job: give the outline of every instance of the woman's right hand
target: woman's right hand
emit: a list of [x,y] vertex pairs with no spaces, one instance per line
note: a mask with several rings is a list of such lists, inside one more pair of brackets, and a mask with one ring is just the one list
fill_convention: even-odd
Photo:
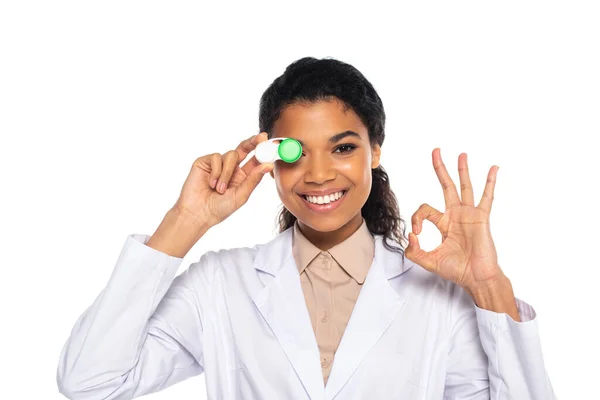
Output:
[[231,150],[223,154],[217,153],[209,154],[196,159],[184,184],[174,208],[187,218],[202,222],[208,226],[216,225],[224,220],[246,203],[249,197],[264,175],[273,169],[273,164],[261,164],[254,156],[240,168],[239,165],[254,148],[259,143],[267,140],[267,132],[262,132],[241,142],[235,150]]

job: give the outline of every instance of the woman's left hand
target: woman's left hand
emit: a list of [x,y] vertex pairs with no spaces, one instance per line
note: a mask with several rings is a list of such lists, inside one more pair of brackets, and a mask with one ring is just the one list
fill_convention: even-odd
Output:
[[[428,270],[446,279],[454,282],[469,292],[480,291],[506,279],[497,261],[497,255],[490,231],[490,216],[498,167],[493,165],[490,169],[482,198],[478,205],[474,207],[474,198],[468,170],[466,153],[459,154],[458,163],[462,202],[441,158],[440,149],[435,148],[432,153],[433,165],[444,192],[446,211],[442,213],[427,204],[422,204],[412,217],[412,233],[409,233],[409,245],[405,251],[406,257]],[[422,231],[423,220],[430,220],[442,234],[442,244],[428,253],[420,248],[417,235]]]

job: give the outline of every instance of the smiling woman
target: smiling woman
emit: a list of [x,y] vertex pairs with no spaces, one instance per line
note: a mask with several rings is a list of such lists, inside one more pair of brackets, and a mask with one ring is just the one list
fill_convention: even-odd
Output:
[[[270,130],[273,137],[281,136],[280,132],[303,143],[304,154],[298,162],[291,164],[276,164],[271,176],[275,177],[279,195],[285,207],[283,212],[289,214],[288,220],[290,225],[283,225],[279,228],[284,232],[297,219],[304,234],[314,243],[320,242],[318,236],[325,234],[329,247],[342,242],[358,229],[364,219],[369,222],[372,218],[367,209],[364,215],[360,213],[371,193],[372,179],[372,169],[379,167],[380,149],[379,143],[371,146],[367,129],[353,110],[344,111],[344,106],[339,100],[318,101],[313,104],[299,104],[291,105],[282,110],[279,118]],[[341,200],[332,203],[323,200],[323,196],[343,192]],[[301,196],[308,194],[317,197],[315,203],[324,202],[329,204],[321,205],[311,203]],[[398,216],[398,211],[394,208],[393,212]]]
[[[459,155],[460,197],[437,148],[432,151],[432,164],[444,194],[446,209],[443,213],[424,203],[412,216],[412,231],[406,239],[404,222],[380,159],[384,140],[385,115],[382,101],[366,78],[351,65],[332,59],[303,58],[291,64],[267,89],[261,99],[259,115],[260,134],[242,140],[235,150],[205,155],[194,161],[179,197],[153,235],[130,234],[105,289],[78,320],[61,354],[57,376],[60,391],[73,399],[130,399],[154,392],[205,372],[208,399],[310,399],[315,400],[378,399],[438,400],[443,399],[555,399],[544,365],[534,308],[513,295],[511,283],[499,267],[489,221],[498,167],[490,168],[482,198],[476,206],[465,154]],[[208,252],[179,276],[175,275],[185,255],[205,233],[244,205],[267,171],[274,180],[283,207],[278,219],[280,232],[266,244]],[[239,163],[265,141],[280,138],[290,139],[297,150],[294,157],[263,164],[252,156],[243,166]],[[431,221],[442,233],[443,243],[431,252],[422,251],[417,237],[425,220]]]
[[[269,133],[269,137],[288,136],[300,141],[305,153],[298,163],[291,165],[276,164],[271,176],[276,177],[277,187],[283,206],[279,217],[280,233],[289,228],[298,220],[303,233],[316,243],[325,241],[330,246],[340,243],[358,229],[364,219],[369,231],[383,236],[385,245],[389,250],[401,253],[408,241],[405,235],[406,223],[401,217],[396,198],[390,187],[388,175],[379,162],[385,135],[385,114],[382,101],[369,81],[354,66],[335,60],[319,60],[307,57],[292,63],[280,78],[275,79],[262,96],[259,113],[260,130]],[[320,195],[332,192],[344,192],[343,201],[318,205]],[[312,201],[301,196],[312,191],[316,198]]]

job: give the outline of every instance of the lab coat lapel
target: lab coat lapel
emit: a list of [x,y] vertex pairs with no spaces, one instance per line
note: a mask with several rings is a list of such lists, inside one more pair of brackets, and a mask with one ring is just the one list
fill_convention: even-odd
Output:
[[254,263],[255,268],[272,276],[253,299],[258,310],[270,327],[283,349],[309,396],[313,400],[321,400],[324,396],[324,384],[319,359],[319,352],[302,289],[298,270],[292,252],[292,227],[276,236],[272,241],[260,247]]
[[388,250],[383,245],[381,235],[375,235],[375,253],[374,258],[335,355],[331,373],[328,380],[326,388],[327,399],[333,399],[350,378],[361,362],[397,316],[405,301],[399,293],[392,287],[388,281],[406,271],[412,264],[408,259],[403,262],[401,255]]

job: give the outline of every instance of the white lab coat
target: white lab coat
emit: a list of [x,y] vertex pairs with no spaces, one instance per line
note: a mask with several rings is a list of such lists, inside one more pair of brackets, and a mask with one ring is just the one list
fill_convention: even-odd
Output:
[[440,400],[444,399],[545,400],[556,399],[544,366],[534,309],[517,299],[522,322],[515,322],[509,316],[478,308],[462,289],[383,247],[382,236],[376,235],[374,260],[336,353],[329,380],[324,388],[318,347],[309,317],[292,251],[292,228],[267,243],[252,247],[207,252],[179,276],[175,276],[182,259],[166,255],[145,245],[149,235],[135,234],[128,236],[107,286],[78,320],[61,354],[57,374],[58,389],[70,399],[129,399],[160,390],[195,375],[205,373],[208,399],[315,400],[401,399]]

